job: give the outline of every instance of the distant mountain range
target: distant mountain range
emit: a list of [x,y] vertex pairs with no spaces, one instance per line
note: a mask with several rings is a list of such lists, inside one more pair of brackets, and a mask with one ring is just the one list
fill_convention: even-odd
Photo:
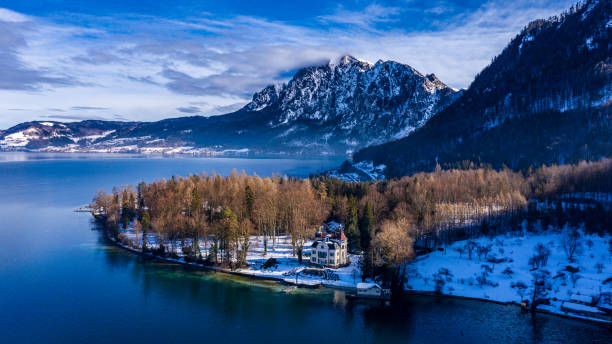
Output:
[[[484,164],[497,168],[505,166],[515,169],[524,169],[530,166],[555,163],[562,164],[612,155],[612,2],[608,0],[591,0],[553,18],[534,21],[518,34],[492,63],[478,74],[468,89],[452,104],[432,117],[425,125],[404,138],[358,151],[353,157],[353,166],[375,166],[391,178],[416,172],[433,170],[436,166],[461,168]],[[360,169],[344,163],[343,173],[367,177]]]
[[462,93],[448,87],[433,74],[423,75],[409,66],[391,61],[369,64],[346,55],[337,62],[299,70],[287,84],[268,86],[254,95],[253,100],[240,110],[230,114],[208,117],[182,117],[153,122],[120,122],[86,121],[70,123],[35,121],[20,124],[0,133],[0,150],[26,150],[80,152],[119,152],[219,154],[243,153],[258,154],[345,155],[365,146],[403,137],[425,124],[432,115],[451,104]]
[[347,56],[334,63],[299,70],[287,84],[269,86],[254,94],[252,101],[234,113],[210,117],[182,117],[153,122],[121,122],[87,121],[71,123],[49,122],[27,122],[0,132],[0,150],[30,150],[47,151],[223,154],[354,155],[333,174],[355,180],[399,176],[437,168],[461,168],[484,165],[521,169],[551,163],[561,164],[612,156],[612,0],[589,0],[558,16],[533,22],[526,26],[490,64],[480,72],[467,90],[457,91],[450,88],[433,75],[423,75],[409,66],[389,61],[372,64]]

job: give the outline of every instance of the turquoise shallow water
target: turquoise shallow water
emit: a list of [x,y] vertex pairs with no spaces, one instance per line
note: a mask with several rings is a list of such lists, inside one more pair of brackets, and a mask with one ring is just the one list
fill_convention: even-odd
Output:
[[609,328],[574,320],[545,315],[522,315],[516,307],[479,302],[419,297],[410,297],[403,303],[388,308],[377,304],[347,303],[342,292],[330,290],[302,290],[286,296],[276,284],[189,270],[176,266],[143,259],[106,243],[87,213],[73,213],[74,208],[89,202],[96,190],[178,175],[186,175],[204,170],[227,174],[235,168],[264,176],[275,173],[303,175],[336,166],[339,159],[316,160],[155,158],[136,156],[49,155],[17,153],[0,153],[0,342],[90,343],[127,342],[170,343],[191,341],[236,343],[411,343],[530,343],[607,342],[612,336]]

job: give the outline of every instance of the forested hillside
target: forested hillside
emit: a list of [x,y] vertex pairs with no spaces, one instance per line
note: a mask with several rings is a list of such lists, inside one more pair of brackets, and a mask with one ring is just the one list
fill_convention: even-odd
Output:
[[354,161],[373,161],[375,165],[385,164],[387,176],[400,176],[420,171],[431,171],[438,164],[445,168],[487,165],[499,168],[505,165],[515,170],[552,163],[561,164],[609,156],[612,152],[611,106],[612,89],[612,4],[608,0],[589,0],[558,16],[530,23],[474,80],[467,91],[453,104],[433,117],[424,127],[403,139],[378,146],[369,147],[354,154]]

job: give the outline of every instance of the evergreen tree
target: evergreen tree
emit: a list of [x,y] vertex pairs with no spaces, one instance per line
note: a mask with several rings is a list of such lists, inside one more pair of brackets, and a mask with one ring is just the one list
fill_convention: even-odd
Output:
[[225,207],[222,214],[221,243],[221,248],[224,252],[225,264],[231,264],[232,258],[234,254],[234,243],[237,239],[239,223],[237,217],[234,213],[229,207]]
[[562,228],[566,223],[567,222],[565,208],[564,210],[563,205],[560,199],[555,200],[554,219],[558,228]]
[[130,219],[133,219],[135,217],[136,213],[135,211],[136,207],[136,202],[133,193],[129,193],[128,203],[129,213]]
[[193,217],[199,215],[202,207],[202,203],[197,188],[193,188],[191,201],[190,214]]
[[141,221],[142,233],[143,237],[142,242],[142,247],[143,251],[147,251],[147,234],[150,227],[151,220],[150,217],[148,210],[144,210]]
[[366,252],[369,248],[371,240],[371,232],[374,227],[374,217],[372,209],[369,202],[367,202],[365,207],[362,213],[361,219],[359,223],[360,240],[361,248]]
[[253,211],[254,201],[254,197],[253,192],[250,186],[248,184],[245,188],[245,204],[246,216],[247,218],[251,218]]
[[536,223],[537,222],[538,214],[537,204],[533,201],[528,203],[527,217],[527,230],[530,232],[534,232]]
[[356,201],[354,197],[350,195],[349,202],[349,208],[348,217],[346,225],[346,232],[348,239],[348,249],[353,252],[361,250],[361,243],[360,234],[358,226],[358,219]]
[[144,195],[146,191],[146,182],[142,182],[138,184],[137,191],[137,201],[138,205],[137,209],[138,213],[138,216],[141,221],[144,214],[145,204]]
[[122,194],[121,207],[121,219],[124,230],[125,228],[126,230],[129,225],[129,221],[130,223],[131,217],[130,206],[128,193],[126,189],[124,189]]

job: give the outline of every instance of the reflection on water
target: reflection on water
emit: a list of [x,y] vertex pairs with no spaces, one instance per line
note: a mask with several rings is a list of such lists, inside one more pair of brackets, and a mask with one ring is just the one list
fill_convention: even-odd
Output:
[[[466,300],[412,296],[394,305],[385,305],[376,301],[356,302],[347,300],[343,291],[327,289],[300,289],[290,294],[281,293],[283,287],[276,283],[256,280],[219,273],[199,271],[134,255],[117,247],[109,247],[101,244],[107,257],[107,262],[115,268],[128,271],[132,278],[132,282],[141,286],[141,295],[146,298],[162,295],[173,302],[194,307],[207,319],[209,326],[229,328],[248,326],[259,339],[266,335],[265,329],[289,337],[299,332],[308,335],[304,329],[321,329],[316,332],[325,336],[321,342],[343,341],[348,339],[352,341],[373,343],[394,342],[439,343],[443,342],[464,343],[496,342],[503,343],[565,343],[569,342],[588,343],[604,338],[612,334],[606,327],[580,321],[540,314],[534,315],[521,313],[518,307]],[[240,332],[233,332],[229,337],[248,341],[249,337],[238,336]],[[310,337],[291,340],[298,343],[308,343]]]
[[124,158],[145,158],[149,157],[156,158],[163,157],[163,155],[148,155],[124,153],[82,153],[40,152],[30,152],[17,151],[13,152],[0,152],[0,162],[20,162],[36,160],[64,160],[93,159]]
[[140,257],[108,243],[87,214],[71,211],[77,206],[87,202],[97,189],[169,176],[215,170],[228,174],[234,167],[263,175],[294,170],[307,173],[327,165],[328,161],[308,161],[249,159],[114,159],[38,160],[27,156],[23,162],[12,161],[0,164],[0,328],[1,343],[84,343],[132,342],[159,343],[201,342],[242,343],[512,343],[579,343],[604,342],[612,336],[609,328],[585,322],[552,316],[521,314],[517,307],[480,302],[429,297],[411,297],[387,307],[376,302],[347,302],[342,291],[324,289],[300,289],[289,294],[281,293],[282,287],[275,283],[195,270]]

